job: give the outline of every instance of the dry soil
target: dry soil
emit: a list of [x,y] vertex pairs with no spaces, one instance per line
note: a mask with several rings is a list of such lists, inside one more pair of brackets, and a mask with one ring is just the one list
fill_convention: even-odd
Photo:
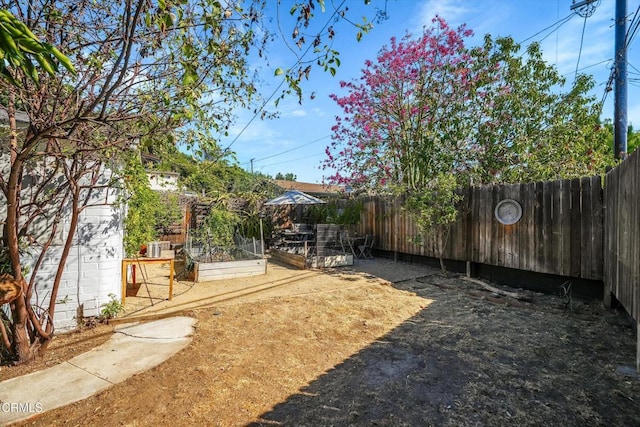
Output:
[[[379,260],[358,262],[353,268],[331,269],[311,277],[305,272],[289,270],[291,277],[302,275],[295,288],[280,286],[278,293],[253,292],[245,297],[214,300],[199,297],[200,305],[182,305],[183,311],[199,320],[192,344],[170,360],[86,400],[46,413],[21,425],[214,425],[361,426],[592,425],[623,426],[640,425],[640,381],[633,375],[635,359],[635,334],[623,312],[604,309],[599,302],[564,301],[558,296],[517,291],[530,300],[523,301],[487,292],[480,286],[456,276],[447,277],[428,267]],[[57,338],[45,360],[26,367],[2,367],[0,380],[52,365],[100,343],[111,334],[111,326],[103,325]],[[203,286],[183,283],[185,295]],[[236,278],[234,293],[238,282],[251,287],[252,280]]]

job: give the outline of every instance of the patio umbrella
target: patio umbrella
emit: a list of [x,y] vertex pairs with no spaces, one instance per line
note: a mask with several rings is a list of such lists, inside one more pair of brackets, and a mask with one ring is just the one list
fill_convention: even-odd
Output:
[[327,202],[305,193],[301,191],[295,190],[288,190],[283,194],[271,200],[265,202],[265,205],[271,206],[290,205],[303,205],[322,204]]

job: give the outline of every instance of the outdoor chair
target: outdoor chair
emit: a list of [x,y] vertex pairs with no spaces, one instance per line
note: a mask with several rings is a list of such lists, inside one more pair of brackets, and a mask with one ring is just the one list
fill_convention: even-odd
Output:
[[343,253],[353,255],[354,259],[357,258],[356,246],[353,244],[357,242],[357,237],[351,236],[348,230],[344,230],[339,233],[340,242],[342,249]]
[[372,251],[375,239],[375,236],[372,234],[366,234],[365,237],[364,243],[358,246],[359,253],[358,256],[360,258],[371,259],[373,258]]
[[344,231],[339,231],[338,234],[338,239],[340,247],[343,253],[348,253],[348,245],[347,238]]

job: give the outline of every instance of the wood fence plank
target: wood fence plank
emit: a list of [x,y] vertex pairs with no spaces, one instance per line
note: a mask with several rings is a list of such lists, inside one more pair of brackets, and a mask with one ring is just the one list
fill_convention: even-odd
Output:
[[524,252],[527,259],[527,270],[535,271],[536,261],[537,261],[536,252],[536,224],[537,204],[538,202],[536,192],[536,183],[529,183],[527,186],[527,200],[526,198],[528,215],[526,219],[526,223],[527,229],[525,233],[525,241]]
[[544,216],[543,213],[544,208],[543,203],[543,182],[535,183],[535,203],[534,232],[534,245],[532,249],[534,258],[532,269],[532,271],[539,271],[543,269],[544,261],[544,252],[543,229]]
[[479,234],[480,236],[479,223],[479,198],[477,194],[479,188],[475,187],[471,187],[469,190],[469,195],[471,203],[471,209],[469,221],[471,234],[470,250],[469,251],[470,255],[469,259],[473,262],[479,262],[479,254],[480,252],[479,248],[480,242]]
[[[633,318],[640,322],[640,300],[639,302],[640,295],[639,291],[640,279],[638,272],[638,265],[640,262],[640,252],[637,250],[640,243],[640,234],[638,217],[640,214],[638,207],[640,185],[638,182],[638,163],[637,158],[631,157],[629,164],[629,192],[630,196],[629,217],[629,275],[629,284],[633,290],[631,298],[633,305],[630,311]],[[640,346],[640,337],[638,337],[638,343]],[[638,354],[638,360],[640,363],[640,354]]]
[[551,181],[551,234],[552,256],[549,267],[554,274],[562,274],[562,264],[563,256],[562,251],[563,247],[562,242],[562,223],[561,202],[562,180]]
[[610,217],[608,221],[611,231],[609,236],[610,242],[610,283],[612,283],[614,295],[619,295],[618,282],[618,224],[615,218],[619,211],[618,201],[617,198],[619,187],[619,169],[615,169],[611,171],[610,180],[610,184],[607,184],[612,191],[609,191],[610,197],[610,207],[608,207],[608,214]]
[[[494,235],[494,240],[497,244],[497,265],[504,266],[506,265],[505,261],[506,257],[506,239],[505,226],[498,221],[495,217],[495,211],[494,212],[494,218],[493,220],[497,227],[496,232],[498,234]],[[497,194],[493,204],[494,210],[495,210],[495,207],[498,203],[506,198],[506,186],[502,185],[496,186],[498,191],[493,194]]]
[[632,300],[633,304],[632,315],[636,320],[640,321],[639,302],[640,295],[639,292],[640,281],[636,272],[637,265],[640,261],[640,257],[637,250],[638,244],[638,230],[637,226],[638,208],[639,188],[636,171],[637,157],[630,162],[629,185],[629,195],[630,199],[629,214],[629,248],[628,273],[629,283],[633,290]]
[[591,224],[591,218],[592,214],[591,207],[591,182],[589,178],[582,178],[581,180],[581,207],[580,205],[581,239],[582,244],[581,253],[580,277],[588,277],[590,272],[590,263],[592,255],[591,233],[592,229]]
[[480,231],[480,258],[479,262],[486,264],[491,263],[491,248],[490,244],[491,234],[491,221],[487,213],[491,210],[491,187],[487,186],[479,188],[479,193]]
[[621,238],[619,216],[621,208],[620,201],[620,187],[621,175],[619,167],[615,174],[617,183],[616,184],[615,193],[612,198],[615,209],[613,221],[614,226],[613,229],[613,236],[614,240],[612,250],[613,250],[612,259],[613,264],[612,267],[612,271],[616,295],[620,301],[626,301],[626,296],[621,295],[624,291],[620,286],[620,276],[619,272],[620,260],[620,247],[619,243]]
[[560,226],[562,235],[560,263],[561,262],[561,274],[565,276],[570,276],[571,258],[571,215],[570,211],[571,197],[571,189],[570,180],[563,180],[559,182],[561,187],[560,202]]
[[580,180],[578,177],[570,181],[571,204],[570,207],[570,221],[571,227],[570,231],[571,247],[570,252],[571,250],[570,277],[580,277],[581,270],[581,203]]
[[530,262],[529,264],[528,247],[529,237],[528,233],[532,207],[531,198],[530,185],[524,183],[520,185],[520,202],[522,209],[522,216],[520,220],[519,235],[519,262],[520,268],[525,270],[529,268]]
[[627,267],[628,255],[627,251],[628,245],[628,186],[628,164],[624,163],[620,165],[620,170],[617,201],[618,207],[618,211],[615,219],[617,223],[617,232],[618,236],[617,243],[617,255],[618,259],[617,266],[617,279],[622,297],[621,301],[626,308],[632,305],[633,295],[632,297],[633,290],[627,285]]
[[[519,259],[519,239],[518,233],[521,226],[521,221],[519,221],[514,224],[503,227],[505,235],[504,238],[505,246],[504,250],[505,254],[505,266],[511,268],[520,268]],[[505,198],[512,199],[519,203],[520,203],[520,186],[517,184],[506,186]]]
[[552,215],[551,217],[552,209],[552,182],[546,180],[543,184],[543,196],[542,219],[541,229],[542,233],[542,262],[538,267],[540,271],[547,271],[552,272],[548,266],[552,264],[554,249],[552,243]]
[[614,180],[612,170],[604,176],[604,201],[605,213],[604,236],[604,263],[603,267],[604,295],[604,303],[607,308],[611,307],[612,298],[611,297],[613,293],[612,284],[612,244],[613,240],[612,235],[613,223],[609,220],[612,211],[614,207],[612,201],[612,194],[613,189],[612,185]]
[[591,271],[587,277],[594,279],[602,279],[603,263],[603,244],[604,228],[603,193],[601,177],[599,175],[591,178],[591,187],[592,191],[591,200],[591,243],[592,247],[591,252]]
[[499,265],[499,257],[500,243],[498,236],[501,225],[495,218],[494,213],[495,206],[499,202],[500,193],[499,195],[500,188],[497,184],[491,187],[491,194],[490,201],[487,206],[487,214],[490,226],[489,229],[488,241],[490,253],[490,264],[495,265]]
[[637,291],[636,286],[632,286],[633,282],[631,275],[631,264],[639,260],[632,260],[632,252],[631,226],[634,221],[631,216],[632,207],[638,196],[633,193],[634,189],[633,182],[633,166],[632,162],[626,163],[621,170],[620,195],[622,199],[622,205],[618,217],[620,224],[621,231],[619,241],[620,255],[620,283],[626,288],[627,292],[628,305],[624,305],[633,315],[637,303],[636,298]]

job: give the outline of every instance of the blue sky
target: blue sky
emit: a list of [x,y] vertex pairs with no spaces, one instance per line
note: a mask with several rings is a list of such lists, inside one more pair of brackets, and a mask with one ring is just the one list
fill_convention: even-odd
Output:
[[[596,82],[594,93],[599,99],[603,98],[614,55],[614,34],[615,0],[599,0],[593,14],[586,19],[576,14],[561,26],[541,31],[571,15],[572,0],[480,0],[470,1],[448,0],[374,0],[366,7],[363,0],[347,0],[352,18],[358,21],[364,16],[373,17],[378,9],[387,11],[388,19],[376,24],[373,30],[358,42],[353,27],[345,21],[334,24],[338,36],[333,47],[340,52],[341,65],[334,77],[317,69],[311,73],[310,80],[303,83],[305,98],[301,105],[292,97],[281,102],[276,109],[271,101],[267,106],[268,111],[277,111],[281,117],[271,120],[252,119],[253,115],[247,111],[237,111],[237,122],[220,144],[222,148],[230,147],[242,167],[250,171],[253,162],[253,170],[272,176],[279,172],[296,174],[298,181],[320,183],[329,172],[320,169],[326,146],[330,143],[331,128],[341,111],[328,96],[333,93],[340,93],[339,81],[358,79],[365,60],[374,60],[381,47],[388,44],[392,36],[400,38],[408,32],[415,35],[421,34],[423,26],[430,26],[432,18],[437,14],[445,18],[454,27],[464,23],[476,33],[468,44],[480,44],[485,33],[495,36],[511,36],[518,42],[540,41],[547,61],[555,66],[571,82],[577,67],[579,72],[592,74]],[[628,89],[628,122],[640,129],[640,92],[638,80],[640,73],[640,37],[636,37],[630,46],[627,54],[630,83]],[[268,64],[256,61],[256,68],[264,79],[261,90],[266,98],[274,91],[280,81],[272,76],[277,67],[288,68],[297,60],[281,41],[271,46]],[[324,13],[316,12],[315,25],[324,25],[332,14],[331,0],[325,0],[327,7]],[[611,91],[606,97],[602,118],[613,118],[614,95]],[[640,0],[627,0],[627,12],[631,19],[640,5]],[[282,0],[283,8],[281,19],[287,17],[291,2]]]

